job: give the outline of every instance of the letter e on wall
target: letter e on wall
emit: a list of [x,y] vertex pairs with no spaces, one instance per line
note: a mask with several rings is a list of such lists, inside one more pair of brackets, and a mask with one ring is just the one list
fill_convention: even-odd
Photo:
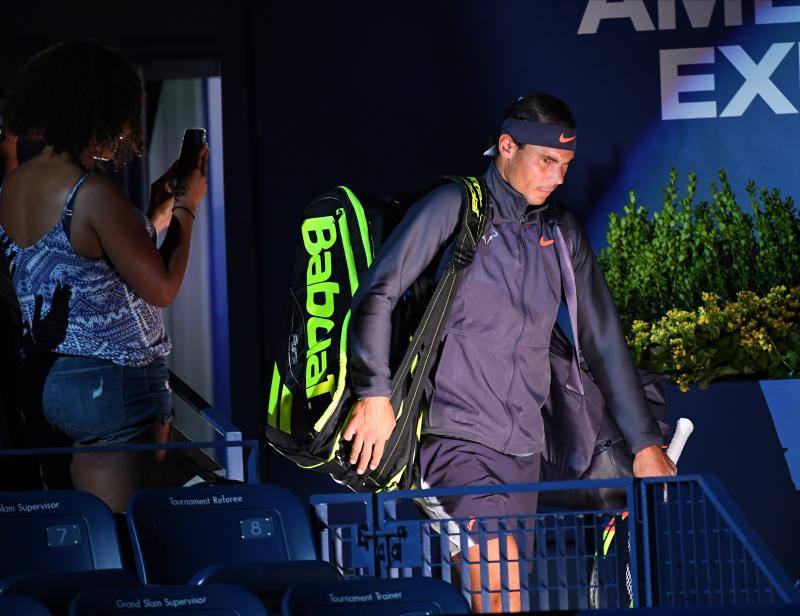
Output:
[[705,118],[714,118],[717,114],[715,101],[680,102],[680,92],[715,91],[715,78],[713,74],[679,75],[679,67],[683,65],[700,64],[714,64],[714,47],[704,47],[702,48],[664,49],[660,50],[660,72],[662,120],[669,120]]

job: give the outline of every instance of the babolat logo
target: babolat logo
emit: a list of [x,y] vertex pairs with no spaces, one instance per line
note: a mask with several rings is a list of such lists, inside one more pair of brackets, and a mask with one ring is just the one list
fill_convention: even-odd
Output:
[[339,284],[330,280],[332,273],[332,261],[330,249],[337,241],[336,222],[334,216],[322,216],[305,220],[302,225],[303,244],[308,254],[306,309],[308,314],[307,325],[307,349],[305,378],[306,388],[306,395],[308,399],[333,391],[335,384],[334,375],[328,373],[328,350],[332,342],[330,334],[335,324],[331,318],[334,312],[335,298],[339,291]]

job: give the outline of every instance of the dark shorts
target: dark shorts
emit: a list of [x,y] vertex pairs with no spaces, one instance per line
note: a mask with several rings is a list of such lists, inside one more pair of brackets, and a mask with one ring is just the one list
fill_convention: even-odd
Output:
[[47,377],[43,394],[43,409],[46,419],[79,444],[126,442],[146,431],[157,422],[163,424],[171,420],[171,394],[168,382],[168,369],[163,356],[146,366],[138,367],[121,366],[108,360],[96,358],[63,356],[54,363]]
[[[506,455],[475,442],[427,435],[423,436],[420,454],[422,488],[473,486],[491,486],[518,483],[531,483],[539,481],[541,453],[528,456],[516,456]],[[526,536],[525,544],[530,547],[532,543],[533,518],[537,508],[538,493],[531,491],[490,494],[469,494],[465,496],[429,498],[419,504],[431,518],[452,519],[458,521],[457,528],[468,528],[468,545],[476,545],[475,536],[480,530],[496,535],[498,528],[516,529],[520,522]],[[461,551],[462,541],[451,531],[452,552]]]

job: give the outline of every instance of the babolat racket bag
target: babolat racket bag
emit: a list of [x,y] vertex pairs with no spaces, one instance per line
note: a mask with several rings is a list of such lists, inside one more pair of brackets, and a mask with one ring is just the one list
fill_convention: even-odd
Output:
[[359,476],[348,460],[349,444],[341,439],[354,400],[348,379],[348,331],[351,302],[362,276],[374,260],[376,250],[406,210],[401,203],[371,207],[363,205],[350,189],[342,186],[327,191],[306,207],[295,257],[293,279],[289,292],[287,334],[280,342],[272,372],[267,411],[266,439],[275,449],[304,468],[328,473],[337,481],[358,491],[405,489],[414,485],[422,416],[420,405],[425,381],[430,373],[455,286],[461,278],[461,271],[472,259],[477,240],[482,235],[487,205],[485,185],[481,179],[444,176],[431,187],[454,180],[462,187],[462,220],[449,263],[437,283],[421,281],[406,294],[393,313],[393,374],[391,402],[397,422],[378,468]]

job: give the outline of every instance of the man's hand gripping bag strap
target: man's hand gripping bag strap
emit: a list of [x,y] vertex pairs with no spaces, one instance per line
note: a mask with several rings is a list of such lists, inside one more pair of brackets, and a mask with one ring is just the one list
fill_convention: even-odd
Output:
[[453,247],[452,255],[435,289],[400,365],[392,380],[391,404],[395,412],[397,424],[385,447],[384,455],[377,469],[364,476],[357,476],[353,470],[348,471],[349,477],[336,477],[339,481],[358,491],[387,491],[409,488],[418,482],[417,458],[424,410],[420,408],[425,385],[435,362],[439,343],[448,314],[464,268],[471,263],[479,239],[483,233],[488,207],[487,190],[482,178],[449,176],[442,176],[443,180],[459,183],[462,191],[461,225]]

